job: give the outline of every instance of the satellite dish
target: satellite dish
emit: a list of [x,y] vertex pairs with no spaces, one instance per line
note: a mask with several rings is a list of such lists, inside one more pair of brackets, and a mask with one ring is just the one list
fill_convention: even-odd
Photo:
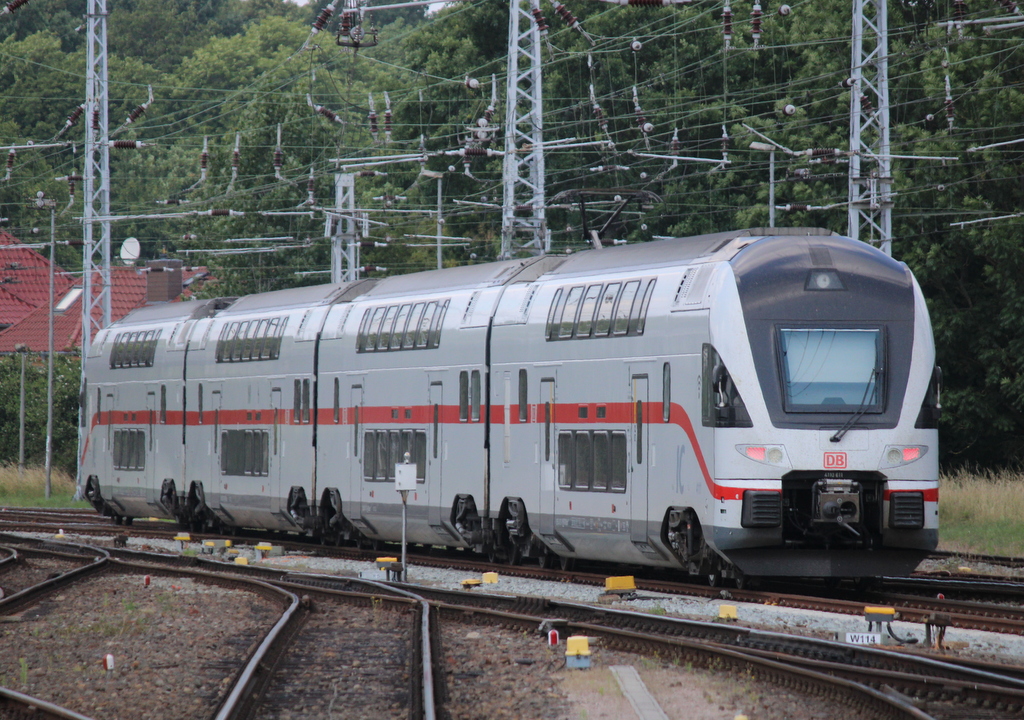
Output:
[[125,265],[131,265],[140,257],[141,247],[137,238],[133,237],[129,237],[122,243],[120,251],[120,257]]

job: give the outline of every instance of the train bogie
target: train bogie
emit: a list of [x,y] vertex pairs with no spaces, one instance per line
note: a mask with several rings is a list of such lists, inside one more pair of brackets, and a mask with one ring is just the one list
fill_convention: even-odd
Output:
[[142,309],[104,332],[87,359],[88,430],[81,460],[95,506],[116,516],[163,515],[200,527],[261,527],[319,536],[326,542],[395,541],[401,537],[401,501],[394,488],[395,464],[414,464],[417,486],[408,495],[408,541],[468,548],[513,562],[582,559],[667,567],[705,575],[860,575],[908,571],[936,542],[938,376],[927,313],[919,289],[907,269],[866,246],[814,229],[717,234],[555,257],[535,258],[223,300]]

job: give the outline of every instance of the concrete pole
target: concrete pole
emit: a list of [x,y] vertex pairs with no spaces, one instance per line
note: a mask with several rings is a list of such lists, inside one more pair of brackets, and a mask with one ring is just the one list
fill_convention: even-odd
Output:
[[51,480],[52,464],[53,408],[54,341],[54,286],[55,264],[55,207],[51,206],[49,289],[47,387],[47,416],[45,462],[46,479],[45,484],[45,498],[50,499],[52,488]]
[[19,431],[19,478],[23,478],[25,466],[25,361],[26,350],[24,346],[17,348],[21,358],[20,389],[20,409],[19,416],[20,420]]

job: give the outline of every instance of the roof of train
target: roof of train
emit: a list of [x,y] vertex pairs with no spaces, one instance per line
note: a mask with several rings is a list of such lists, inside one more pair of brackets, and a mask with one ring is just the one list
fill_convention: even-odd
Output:
[[745,245],[744,239],[769,236],[784,237],[830,236],[835,234],[825,228],[756,228],[679,238],[669,238],[650,242],[604,248],[599,251],[585,251],[571,256],[557,268],[549,272],[554,275],[586,274],[674,265],[712,256],[724,251],[725,259],[729,259]]
[[835,236],[831,231],[819,228],[754,228],[689,237],[665,239],[644,243],[580,252],[567,257],[551,255],[463,266],[391,276],[383,279],[363,279],[351,283],[316,285],[260,293],[237,298],[219,298],[214,300],[156,305],[139,308],[124,318],[123,323],[157,322],[166,320],[206,317],[216,314],[240,314],[271,308],[277,309],[331,304],[350,301],[357,297],[380,298],[438,290],[471,289],[504,285],[515,282],[528,282],[546,275],[560,276],[656,267],[685,263],[722,253],[728,259],[745,246],[744,239],[769,236],[784,237]]

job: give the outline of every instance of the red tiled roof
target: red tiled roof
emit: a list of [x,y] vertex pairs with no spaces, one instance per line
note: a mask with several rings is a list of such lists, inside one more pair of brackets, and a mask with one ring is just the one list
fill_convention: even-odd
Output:
[[[6,232],[0,231],[0,290],[4,291],[0,296],[0,324],[14,324],[28,315],[31,309],[47,305],[49,290],[49,259],[33,249],[25,247],[18,239]],[[54,280],[55,297],[63,295],[73,282],[60,267],[56,265]]]
[[[143,268],[116,266],[111,268],[111,314],[113,322],[119,320],[133,310],[145,304],[147,296],[147,270]],[[17,345],[24,344],[33,352],[45,352],[47,348],[48,310],[45,304],[37,308],[16,325],[0,332],[0,353],[14,352]],[[54,316],[54,347],[57,352],[76,350],[81,344],[82,300],[79,296],[65,311]],[[204,276],[208,270],[204,267],[183,269],[182,278],[183,282],[197,276]],[[55,304],[59,304],[70,288],[55,296]],[[101,310],[95,307],[92,316],[99,318]],[[183,295],[188,296],[191,291],[186,291]],[[80,287],[80,283],[76,283],[75,287]]]

